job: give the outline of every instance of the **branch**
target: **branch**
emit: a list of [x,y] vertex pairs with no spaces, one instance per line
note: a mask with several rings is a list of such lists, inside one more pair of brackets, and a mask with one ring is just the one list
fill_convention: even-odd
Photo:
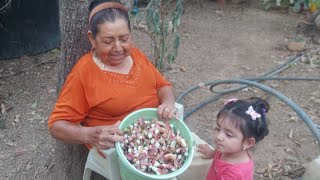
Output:
[[156,40],[152,35],[147,29],[148,28],[142,25],[138,24],[139,25],[133,25],[133,27],[141,30],[145,32],[151,39],[155,47],[156,52],[160,51],[159,50],[157,45]]
[[10,0],[6,3],[8,4],[6,4],[2,7],[1,7],[0,11],[4,10],[11,2],[13,0]]
[[8,77],[17,75],[27,71],[37,66],[44,64],[50,63],[54,63],[55,62],[54,60],[58,57],[55,57],[48,60],[45,60],[35,64],[29,67],[13,73],[12,74],[8,74],[0,75],[0,79],[3,78],[8,78]]

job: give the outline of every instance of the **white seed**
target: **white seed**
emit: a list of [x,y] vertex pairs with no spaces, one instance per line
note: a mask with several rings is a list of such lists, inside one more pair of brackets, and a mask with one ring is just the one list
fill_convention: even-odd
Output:
[[152,134],[150,132],[148,135],[149,140],[150,139],[152,138]]
[[154,144],[155,143],[155,139],[151,139],[151,144]]
[[125,141],[125,144],[128,144],[129,143],[128,139],[125,139],[124,143]]
[[129,128],[132,129],[133,127],[133,125],[129,125]]
[[143,136],[141,135],[137,138],[142,139],[143,139]]
[[136,130],[133,130],[132,133],[135,134],[136,132]]
[[164,168],[167,168],[166,164],[163,163],[163,164],[160,165]]
[[135,164],[139,165],[140,163],[140,161],[138,159]]
[[188,152],[186,152],[185,151],[184,156],[188,156]]
[[128,138],[128,134],[125,134],[124,137],[126,140]]
[[151,127],[154,128],[155,126],[155,124],[151,124]]
[[145,145],[144,150],[148,151],[150,149],[146,146]]
[[138,144],[140,144],[141,140],[140,142],[140,139],[137,139],[136,142]]
[[161,164],[157,161],[155,161],[154,166],[155,167],[159,166]]
[[173,124],[170,124],[170,127],[173,128]]
[[156,142],[155,145],[156,148],[159,148],[160,147],[160,143],[158,142]]
[[147,167],[145,166],[141,166],[141,170],[144,171],[145,171]]
[[182,138],[181,137],[181,142],[183,147],[186,147],[187,145],[184,139]]
[[134,127],[137,127],[137,123],[134,123]]
[[128,153],[132,153],[132,149],[130,147],[128,150]]
[[173,140],[170,145],[173,149],[176,145],[176,142],[177,141]]
[[179,154],[177,158],[180,159],[183,157],[180,155]]
[[159,129],[156,129],[155,132],[155,134],[158,134],[159,133]]

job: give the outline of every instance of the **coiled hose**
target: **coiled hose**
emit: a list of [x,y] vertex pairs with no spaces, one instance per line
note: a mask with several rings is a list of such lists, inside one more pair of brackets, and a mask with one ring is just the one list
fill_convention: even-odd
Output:
[[[253,86],[260,89],[265,92],[270,94],[278,98],[285,103],[296,112],[299,116],[306,124],[314,135],[320,146],[320,133],[319,126],[315,124],[307,114],[295,103],[287,97],[279,92],[263,84],[259,83],[260,81],[273,80],[291,80],[298,81],[296,80],[303,81],[320,81],[320,77],[270,77],[279,73],[289,67],[293,64],[301,60],[303,56],[310,55],[314,53],[319,53],[320,49],[319,49],[304,55],[299,54],[289,59],[286,63],[275,68],[259,77],[250,78],[246,78],[226,80],[221,80],[205,82],[202,86],[197,85],[190,88],[186,91],[179,95],[176,101],[181,104],[184,97],[189,93],[204,86],[209,86],[210,92],[217,93],[208,99],[201,102],[195,107],[190,110],[185,112],[184,119],[185,119],[198,110],[208,104],[218,100],[223,96],[230,93],[238,91],[249,86]],[[221,84],[232,84],[230,83],[245,84],[235,88],[231,88],[223,90],[214,90],[214,87]]]

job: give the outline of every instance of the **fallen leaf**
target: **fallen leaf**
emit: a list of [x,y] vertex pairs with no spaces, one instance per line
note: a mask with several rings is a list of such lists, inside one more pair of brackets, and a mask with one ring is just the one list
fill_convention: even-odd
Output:
[[56,48],[52,50],[51,49],[50,53],[59,53],[60,52],[59,49]]
[[180,70],[180,71],[185,72],[186,72],[186,68],[185,67],[181,67]]
[[186,32],[185,36],[190,39],[191,39],[191,36],[187,33]]
[[255,171],[259,174],[264,174],[267,170],[269,168],[263,167],[265,168],[260,168]]
[[289,135],[288,135],[290,139],[292,139],[293,133],[292,129],[290,129],[290,131]]
[[272,179],[272,169],[273,165],[270,163],[268,163],[267,173],[269,178]]
[[19,113],[17,116],[16,114],[14,121],[12,122],[17,123],[20,121],[20,117],[21,115]]
[[56,92],[56,89],[51,89],[47,92],[50,94]]
[[37,107],[37,100],[30,106],[33,108]]
[[204,88],[205,86],[205,84],[204,83],[200,83],[197,85],[201,88]]
[[12,142],[7,142],[6,144],[10,146],[13,146],[15,144]]
[[8,68],[9,73],[12,74],[13,74],[13,68]]
[[3,114],[4,116],[4,114],[6,111],[5,105],[1,103],[0,108],[2,116]]

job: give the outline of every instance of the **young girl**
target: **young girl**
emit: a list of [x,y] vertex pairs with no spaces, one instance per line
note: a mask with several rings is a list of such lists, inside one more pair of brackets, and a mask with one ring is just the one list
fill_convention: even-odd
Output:
[[198,145],[198,151],[203,154],[202,159],[213,159],[212,163],[206,178],[208,180],[252,180],[254,172],[254,164],[252,158],[248,152],[248,150],[265,137],[269,132],[267,127],[266,118],[266,114],[269,109],[269,104],[264,100],[255,97],[245,101],[244,100],[232,99],[228,100],[220,111],[217,116],[217,125],[214,132],[214,138],[215,150],[206,144],[202,144]]

